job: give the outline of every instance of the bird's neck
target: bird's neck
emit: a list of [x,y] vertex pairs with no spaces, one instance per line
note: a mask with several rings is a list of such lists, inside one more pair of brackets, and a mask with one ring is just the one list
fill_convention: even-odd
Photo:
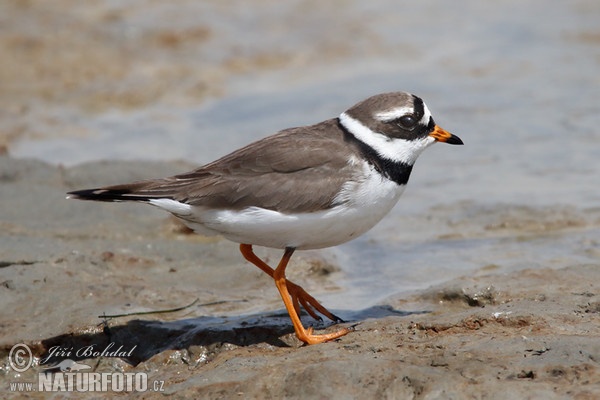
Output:
[[355,146],[362,157],[378,171],[382,176],[400,185],[404,185],[408,182],[413,166],[412,164],[408,164],[400,161],[391,160],[382,156],[373,148],[360,140],[340,122],[339,117],[337,120],[337,124],[339,128],[343,133],[343,137],[345,141]]

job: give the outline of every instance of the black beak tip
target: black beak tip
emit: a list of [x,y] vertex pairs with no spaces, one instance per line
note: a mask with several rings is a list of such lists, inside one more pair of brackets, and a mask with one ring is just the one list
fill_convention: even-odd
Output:
[[446,143],[454,145],[462,145],[464,144],[462,140],[457,136],[452,134],[450,138],[446,141]]

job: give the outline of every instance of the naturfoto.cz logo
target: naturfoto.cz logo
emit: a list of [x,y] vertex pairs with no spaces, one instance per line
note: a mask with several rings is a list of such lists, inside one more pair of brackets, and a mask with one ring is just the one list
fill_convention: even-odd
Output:
[[[61,360],[58,364],[45,367],[43,372],[38,373],[38,380],[37,385],[33,382],[10,382],[9,387],[10,391],[17,392],[105,392],[138,392],[153,391],[160,392],[164,391],[164,381],[154,380],[149,387],[147,372],[92,372],[90,365],[67,358]],[[50,355],[42,360],[42,364],[53,356],[71,356],[80,357],[84,355],[95,357],[101,356],[108,357],[121,357],[130,355],[133,349],[128,352],[123,350],[122,346],[117,349],[112,349],[116,346],[112,343],[101,350],[95,349],[92,345],[80,349],[52,347],[49,351]],[[18,373],[22,373],[28,370],[35,362],[30,348],[24,344],[17,344],[10,349],[8,363],[11,369]]]

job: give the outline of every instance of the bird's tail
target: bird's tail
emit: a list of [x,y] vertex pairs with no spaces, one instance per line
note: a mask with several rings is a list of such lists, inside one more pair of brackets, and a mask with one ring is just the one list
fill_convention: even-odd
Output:
[[67,199],[71,199],[88,200],[109,202],[122,201],[140,201],[145,202],[157,197],[158,196],[147,193],[144,193],[143,190],[147,184],[146,182],[139,182],[130,184],[111,186],[100,188],[72,191],[67,193]]

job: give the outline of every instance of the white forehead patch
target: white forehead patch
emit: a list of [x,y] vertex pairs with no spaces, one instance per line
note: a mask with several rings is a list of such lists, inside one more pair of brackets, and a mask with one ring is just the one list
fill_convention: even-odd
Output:
[[431,118],[431,114],[426,104],[423,102],[424,113],[423,116],[420,121],[420,124],[426,126],[428,125]]
[[380,157],[396,162],[401,162],[412,166],[418,157],[426,148],[435,143],[435,139],[428,135],[419,139],[411,140],[396,138],[391,138],[381,133],[373,131],[356,119],[343,112],[338,119],[342,125],[353,135],[359,140],[369,146],[378,153]]

